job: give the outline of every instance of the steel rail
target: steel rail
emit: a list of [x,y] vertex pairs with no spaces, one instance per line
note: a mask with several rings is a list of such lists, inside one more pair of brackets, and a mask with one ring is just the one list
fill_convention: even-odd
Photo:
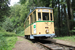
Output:
[[39,42],[37,43],[51,50],[53,50],[53,49]]
[[[75,50],[75,46],[65,44],[53,42],[53,43],[64,46],[74,48],[74,50]],[[52,42],[52,41],[51,40],[51,42]]]

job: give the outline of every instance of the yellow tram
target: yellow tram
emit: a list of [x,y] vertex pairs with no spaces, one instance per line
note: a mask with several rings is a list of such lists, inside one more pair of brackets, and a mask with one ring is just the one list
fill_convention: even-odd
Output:
[[33,11],[31,11],[26,19],[24,24],[25,28],[24,33],[25,31],[25,38],[33,39],[41,37],[42,39],[42,37],[45,38],[50,38],[55,37],[54,23],[53,10],[52,8],[46,7],[35,7]]

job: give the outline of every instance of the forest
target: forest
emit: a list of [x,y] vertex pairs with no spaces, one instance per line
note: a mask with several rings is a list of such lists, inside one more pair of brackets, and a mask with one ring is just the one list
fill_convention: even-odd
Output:
[[[10,49],[9,49],[6,48],[13,45],[12,44],[11,45],[12,41],[14,46],[15,42],[16,44],[16,39],[18,38],[12,36],[20,35],[24,35],[24,22],[27,16],[30,11],[30,9],[33,10],[35,6],[36,7],[48,7],[53,8],[54,16],[54,21],[55,25],[54,23],[55,31],[55,33],[57,37],[70,36],[75,36],[75,0],[19,0],[21,1],[16,4],[12,6],[8,6],[10,5],[10,0],[0,0],[0,44],[3,44],[1,45],[0,46],[0,50],[11,50],[11,49],[12,48],[10,47]],[[6,42],[10,41],[9,42],[9,43]]]

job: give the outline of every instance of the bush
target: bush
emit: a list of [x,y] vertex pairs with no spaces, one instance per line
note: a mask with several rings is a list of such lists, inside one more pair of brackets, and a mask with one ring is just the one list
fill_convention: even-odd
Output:
[[7,45],[6,38],[1,36],[0,37],[0,50],[7,50]]
[[14,46],[17,40],[16,34],[15,33],[7,32],[3,30],[1,31],[0,32],[0,50],[12,50],[12,49]]
[[2,25],[4,26],[2,26],[4,30],[9,31],[9,32],[13,31],[13,27],[14,29],[13,24],[10,20],[10,18],[6,18],[5,23],[4,21]]
[[16,34],[20,34],[24,29],[23,27],[19,26],[16,30]]
[[22,31],[18,34],[16,35],[20,36],[24,36],[24,30]]

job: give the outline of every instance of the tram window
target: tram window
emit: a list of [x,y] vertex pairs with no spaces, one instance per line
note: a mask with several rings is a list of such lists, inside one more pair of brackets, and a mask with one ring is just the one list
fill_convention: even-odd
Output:
[[43,16],[43,20],[49,20],[49,13],[44,13],[42,14]]
[[31,23],[33,23],[33,19],[32,15],[30,15],[31,21]]
[[38,20],[41,21],[41,13],[38,13]]
[[25,29],[29,24],[29,18],[27,18],[27,20],[25,22]]
[[52,13],[50,13],[51,21],[52,19]]
[[34,19],[34,23],[36,20],[36,11],[34,11],[33,13]]
[[25,29],[26,27],[26,20],[25,22]]

